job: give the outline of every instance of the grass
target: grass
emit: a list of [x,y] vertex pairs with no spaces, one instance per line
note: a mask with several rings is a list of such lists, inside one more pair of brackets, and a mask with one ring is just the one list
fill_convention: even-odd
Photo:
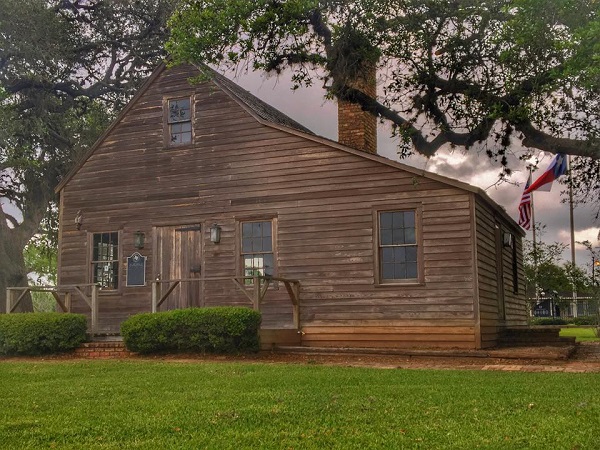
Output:
[[598,448],[597,434],[600,423],[600,376],[596,374],[482,372],[460,371],[391,370],[295,365],[189,363],[124,361],[73,362],[0,362],[0,449],[41,449],[45,448],[94,449],[133,448],[148,449],[350,449],[401,448],[445,449],[498,448],[557,449]]
[[561,328],[560,335],[562,337],[576,337],[577,342],[589,341],[594,342],[599,342],[600,338],[596,337],[593,327],[567,327]]

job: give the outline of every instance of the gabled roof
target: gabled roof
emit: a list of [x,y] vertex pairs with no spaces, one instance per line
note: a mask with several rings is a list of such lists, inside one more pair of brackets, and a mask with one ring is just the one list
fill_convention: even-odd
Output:
[[[249,92],[219,73],[205,66],[213,82],[250,114],[261,124],[303,137],[312,141],[322,144],[389,166],[411,173],[416,176],[427,178],[464,190],[471,192],[479,196],[497,212],[501,215],[524,237],[524,232],[506,212],[503,208],[494,201],[481,189],[466,183],[431,172],[388,159],[382,156],[372,154],[357,150],[326,138],[316,135],[310,130],[283,113],[259,99]],[[55,191],[60,192],[69,181],[139,99],[166,68],[166,64],[162,63],[152,74],[115,120],[56,187]]]
[[261,100],[226,77],[211,69],[209,69],[212,79],[219,87],[224,88],[231,94],[241,101],[252,112],[264,121],[290,128],[309,134],[314,135],[312,131],[275,108]]

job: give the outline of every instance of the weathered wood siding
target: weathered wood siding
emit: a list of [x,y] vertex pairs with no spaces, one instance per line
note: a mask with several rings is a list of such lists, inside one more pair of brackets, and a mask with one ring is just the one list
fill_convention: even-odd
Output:
[[[191,74],[186,67],[163,72],[133,106],[63,189],[59,278],[62,285],[90,280],[89,241],[86,233],[120,230],[122,249],[121,278],[124,282],[125,257],[133,253],[133,234],[139,230],[146,233],[147,280],[154,279],[159,262],[154,261],[156,227],[195,224],[202,225],[202,272],[206,277],[241,276],[239,221],[249,219],[273,219],[276,236],[276,275],[301,280],[301,316],[305,346],[438,347],[474,348],[476,344],[475,277],[473,238],[472,193],[337,149],[260,123],[230,97],[209,83],[191,87],[186,80]],[[422,248],[423,283],[410,285],[377,285],[374,211],[378,208],[401,208],[418,204],[422,212],[419,244]],[[194,144],[166,149],[163,142],[163,98],[183,96],[194,94]],[[101,294],[100,316],[103,329],[116,331],[120,322],[131,314],[150,310],[150,287],[128,288],[122,282],[118,292]],[[263,310],[265,327],[290,326],[292,314],[290,301],[282,285],[269,290]],[[230,282],[205,281],[200,288],[202,305],[249,304],[248,299]],[[208,228],[215,222],[223,228],[220,244],[210,242]],[[78,232],[73,221],[77,210],[83,210],[83,226]],[[81,302],[74,303],[77,311],[86,311]],[[484,294],[494,286],[483,287]]]
[[[499,332],[504,326],[517,326],[526,324],[525,282],[523,266],[522,239],[517,231],[480,199],[476,199],[475,207],[477,244],[477,261],[479,300],[479,314],[481,333],[482,347],[489,347],[496,344]],[[515,250],[511,247],[504,247],[502,240],[503,233],[513,233]],[[515,276],[517,282],[515,287]]]

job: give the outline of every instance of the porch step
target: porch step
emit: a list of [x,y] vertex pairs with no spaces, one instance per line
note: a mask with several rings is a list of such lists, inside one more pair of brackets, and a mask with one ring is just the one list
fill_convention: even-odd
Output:
[[260,329],[260,334],[261,350],[271,350],[280,346],[296,346],[301,345],[301,333],[296,329],[280,328],[282,329]]
[[74,350],[74,355],[81,358],[90,359],[116,359],[129,357],[135,353],[128,351],[122,341],[95,341],[93,342],[83,343],[81,346]]
[[499,344],[503,346],[546,346],[551,345],[558,346],[562,345],[567,346],[575,344],[576,337],[563,337],[559,336],[561,326],[538,326],[540,327],[520,328],[508,328],[504,330],[499,339]]

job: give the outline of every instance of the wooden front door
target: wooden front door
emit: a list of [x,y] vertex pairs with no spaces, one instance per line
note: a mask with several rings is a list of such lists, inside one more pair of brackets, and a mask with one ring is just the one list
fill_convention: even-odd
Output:
[[[155,227],[155,233],[156,239],[154,265],[154,277],[163,280],[189,280],[181,281],[161,306],[161,310],[184,308],[202,305],[202,287],[200,281],[188,281],[194,278],[200,278],[202,269],[201,264],[201,225],[184,225],[176,226]],[[166,282],[161,284],[162,292],[166,292],[173,282]]]

